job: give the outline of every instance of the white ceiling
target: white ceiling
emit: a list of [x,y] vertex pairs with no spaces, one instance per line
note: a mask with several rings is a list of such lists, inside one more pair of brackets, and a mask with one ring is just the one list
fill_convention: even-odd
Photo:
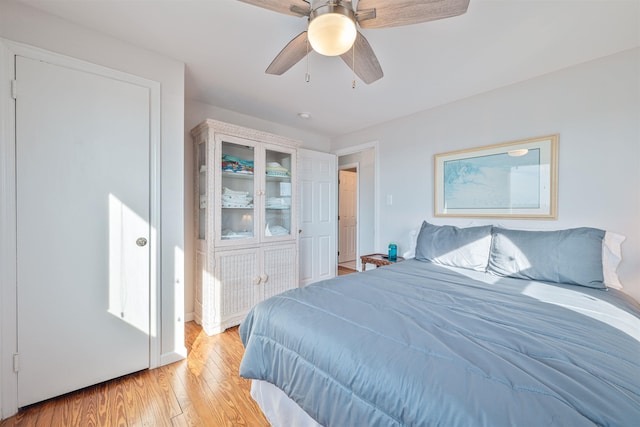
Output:
[[[468,12],[458,17],[410,26],[385,29],[361,30],[374,50],[386,75],[369,86],[358,80],[355,90],[351,88],[352,73],[339,57],[309,56],[310,83],[305,83],[306,61],[302,61],[282,76],[265,75],[264,70],[287,42],[306,28],[306,19],[280,14],[233,0],[21,0],[33,7],[186,63],[186,97],[208,104],[331,137],[347,133],[600,57],[640,46],[640,0],[471,0]],[[296,116],[298,112],[310,112],[311,119],[303,120]]]

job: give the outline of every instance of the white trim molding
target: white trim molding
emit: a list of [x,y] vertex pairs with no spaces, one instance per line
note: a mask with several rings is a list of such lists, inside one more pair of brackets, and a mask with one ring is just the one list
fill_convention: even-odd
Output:
[[17,410],[17,376],[13,370],[13,358],[17,351],[17,322],[16,303],[17,299],[16,278],[16,213],[15,150],[15,102],[11,93],[11,81],[15,79],[14,53],[0,38],[0,233],[1,237],[0,242],[0,419],[6,418],[14,414]]

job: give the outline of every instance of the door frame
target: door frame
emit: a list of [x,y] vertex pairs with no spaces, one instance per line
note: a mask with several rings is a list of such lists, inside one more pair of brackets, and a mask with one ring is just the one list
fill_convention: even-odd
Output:
[[[380,232],[379,234],[380,226],[379,222],[380,214],[380,206],[379,202],[380,198],[379,193],[380,186],[379,179],[379,172],[380,170],[378,140],[336,150],[333,153],[338,157],[338,166],[340,157],[352,154],[359,153],[369,150],[373,150],[374,158],[374,203],[373,210],[374,222],[373,239],[375,248],[380,248]],[[362,271],[362,267],[359,256],[356,260],[358,271]],[[358,250],[359,252],[360,232],[360,224],[358,224],[357,234],[358,246]],[[361,191],[360,186],[360,180],[358,176],[358,195]],[[336,199],[338,198],[338,194],[336,194]],[[336,266],[337,264],[337,256],[336,258]],[[358,214],[358,220],[360,215]]]
[[[340,178],[339,174],[341,170],[355,169],[356,177],[356,221],[355,252],[356,270],[358,270],[359,250],[359,225],[360,205],[359,201],[360,187],[360,181],[359,162],[353,162],[355,163],[346,164],[338,167],[338,201],[337,205],[338,209],[338,215],[340,212]],[[338,219],[338,234],[337,245],[339,250],[340,244],[340,222]],[[338,265],[340,264],[338,254]]]
[[[149,182],[150,232],[149,244],[150,262],[149,278],[150,326],[149,340],[150,368],[160,366],[161,343],[160,338],[161,319],[160,280],[160,237],[161,151],[160,130],[161,126],[160,111],[160,83],[102,66],[28,45],[0,38],[0,222],[0,234],[7,237],[0,240],[0,390],[0,420],[17,413],[18,407],[18,387],[17,374],[14,369],[14,356],[17,352],[17,288],[16,265],[17,260],[16,209],[16,131],[15,102],[12,97],[10,81],[15,79],[15,56],[22,56],[41,61],[131,83],[148,89],[150,96],[149,162],[150,170]],[[19,100],[19,82],[16,90]]]

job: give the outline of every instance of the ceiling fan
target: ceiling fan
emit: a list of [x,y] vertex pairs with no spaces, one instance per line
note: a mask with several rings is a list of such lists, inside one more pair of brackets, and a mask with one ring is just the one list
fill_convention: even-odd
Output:
[[467,11],[469,0],[360,0],[356,2],[348,0],[238,0],[246,3],[289,15],[308,18],[308,28],[291,40],[280,52],[266,70],[266,74],[281,75],[306,56],[310,47],[315,51],[325,56],[340,56],[344,61],[362,81],[369,84],[383,77],[383,71],[374,52],[366,38],[358,30],[356,24],[365,29],[401,26],[442,19],[460,15]]

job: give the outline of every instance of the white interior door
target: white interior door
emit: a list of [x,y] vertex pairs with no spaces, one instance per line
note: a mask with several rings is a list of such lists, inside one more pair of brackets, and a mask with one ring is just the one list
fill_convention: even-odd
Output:
[[299,217],[300,230],[299,239],[299,261],[300,287],[325,279],[335,277],[337,270],[337,251],[336,247],[337,221],[337,157],[331,154],[307,150],[298,150],[298,161],[299,197],[300,202]]
[[357,222],[357,172],[353,170],[339,170],[339,218],[338,222],[339,230],[339,254],[338,261],[342,263],[356,260]]
[[149,363],[149,246],[143,239],[149,239],[149,148],[150,140],[149,89],[114,78],[17,56],[16,143],[18,346],[18,406],[23,406],[148,367]]

